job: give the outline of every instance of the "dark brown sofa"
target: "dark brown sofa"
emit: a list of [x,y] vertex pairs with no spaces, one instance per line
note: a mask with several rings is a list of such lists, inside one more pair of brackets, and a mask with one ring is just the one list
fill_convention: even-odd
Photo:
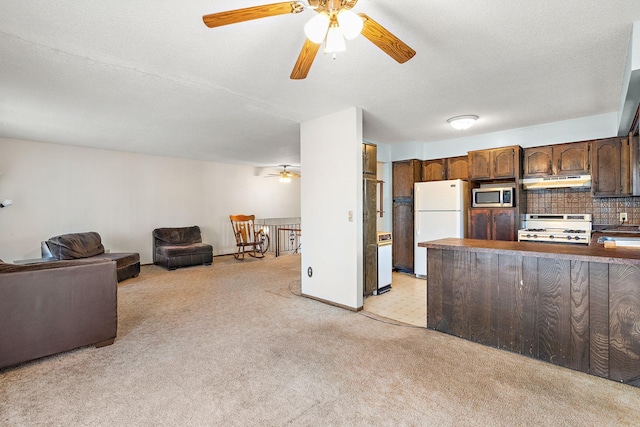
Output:
[[106,253],[101,240],[101,236],[96,232],[82,232],[80,233],[73,233],[56,236],[51,238],[42,244],[42,258],[53,258],[59,260],[84,259],[108,259],[116,261],[117,265],[117,275],[118,283],[126,279],[139,276],[140,270],[140,258],[139,253]]
[[100,347],[114,343],[117,332],[117,295],[116,262],[109,260],[71,260],[22,265],[0,263],[0,368],[89,345]]
[[189,227],[159,228],[153,230],[153,260],[154,264],[162,266],[170,270],[182,267],[197,265],[208,265],[212,264],[213,258],[213,249],[210,244],[202,243],[201,232],[199,226],[191,226]]

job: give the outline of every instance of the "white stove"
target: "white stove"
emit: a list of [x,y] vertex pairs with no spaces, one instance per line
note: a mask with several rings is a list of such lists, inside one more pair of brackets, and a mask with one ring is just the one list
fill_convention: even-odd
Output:
[[526,227],[518,231],[518,241],[526,241],[552,243],[589,244],[591,238],[592,224],[592,218],[590,214],[525,214],[523,225]]

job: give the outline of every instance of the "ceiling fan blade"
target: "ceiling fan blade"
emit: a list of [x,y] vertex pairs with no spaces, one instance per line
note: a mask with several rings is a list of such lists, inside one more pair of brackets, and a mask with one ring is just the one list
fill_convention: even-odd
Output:
[[362,18],[364,22],[362,31],[362,35],[368,39],[378,47],[398,62],[403,63],[415,56],[416,52],[402,41],[375,21],[363,13],[357,14]]
[[358,1],[359,0],[350,0],[346,2],[343,7],[347,9],[351,9],[355,6]]
[[207,27],[212,28],[241,22],[278,15],[293,13],[301,13],[304,9],[304,5],[299,2],[282,2],[277,3],[251,7],[240,9],[210,14],[203,16],[203,21]]
[[314,43],[308,39],[306,39],[295,65],[292,71],[290,78],[293,79],[305,79],[310,69],[319,49],[321,44]]

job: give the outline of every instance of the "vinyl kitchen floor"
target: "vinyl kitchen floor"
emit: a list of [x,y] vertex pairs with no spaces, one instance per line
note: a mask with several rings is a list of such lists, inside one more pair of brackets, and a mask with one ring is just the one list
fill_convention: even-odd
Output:
[[426,327],[426,279],[419,279],[412,275],[403,273],[393,272],[391,290],[380,295],[370,296],[365,299],[363,310],[384,318],[422,327]]

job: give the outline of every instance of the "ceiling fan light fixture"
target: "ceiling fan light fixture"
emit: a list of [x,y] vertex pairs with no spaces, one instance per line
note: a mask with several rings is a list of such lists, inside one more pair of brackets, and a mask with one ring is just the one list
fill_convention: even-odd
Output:
[[345,39],[350,40],[356,38],[361,32],[363,28],[363,22],[362,18],[352,11],[347,9],[342,9],[337,16],[337,20],[339,24],[340,28]]
[[346,50],[345,39],[341,30],[339,26],[335,25],[330,27],[327,33],[325,44],[324,53],[331,53],[342,52]]
[[287,174],[281,174],[279,181],[282,183],[290,183],[291,181],[291,177]]
[[319,44],[324,40],[330,25],[330,20],[329,16],[324,12],[319,13],[307,22],[304,27],[304,31],[307,38],[314,43]]
[[469,128],[480,118],[476,115],[464,115],[460,116],[453,117],[447,120],[447,121],[454,129],[459,130],[464,130]]

